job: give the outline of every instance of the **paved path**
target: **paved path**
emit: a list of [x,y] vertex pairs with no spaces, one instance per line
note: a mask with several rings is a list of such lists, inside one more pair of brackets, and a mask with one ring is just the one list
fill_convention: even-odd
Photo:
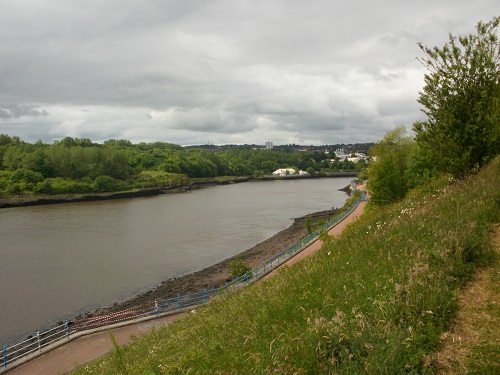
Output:
[[[81,337],[42,355],[22,365],[7,372],[10,375],[47,375],[64,374],[109,352],[113,350],[113,345],[110,334],[111,332],[119,345],[124,345],[130,342],[133,337],[139,337],[153,327],[163,326],[185,315],[185,313],[181,313],[126,326],[112,329]],[[361,202],[353,212],[328,232],[332,236],[338,236],[348,224],[358,219],[364,211],[366,202]],[[292,264],[301,260],[320,249],[323,245],[322,241],[317,240],[309,246],[280,266]],[[274,275],[278,270],[274,270],[260,280],[264,280]]]
[[[322,248],[324,242],[317,240],[310,245],[299,253],[266,275],[260,280],[264,280],[275,275],[280,268],[284,266],[289,266],[309,256],[317,251]],[[356,209],[343,220],[340,222],[328,232],[330,236],[339,236],[348,224],[352,223],[360,217],[363,213],[367,202],[360,202]]]

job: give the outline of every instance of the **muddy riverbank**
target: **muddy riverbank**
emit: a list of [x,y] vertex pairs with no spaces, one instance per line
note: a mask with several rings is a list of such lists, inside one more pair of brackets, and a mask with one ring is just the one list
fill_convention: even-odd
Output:
[[229,271],[227,264],[232,259],[239,258],[252,268],[262,263],[307,235],[306,224],[306,218],[309,217],[313,227],[320,221],[327,221],[335,215],[339,213],[339,209],[333,207],[331,210],[327,210],[310,214],[299,218],[295,218],[293,224],[270,238],[235,256],[196,272],[179,277],[166,280],[156,287],[129,300],[122,302],[117,302],[112,306],[99,309],[94,312],[90,312],[84,315],[89,316],[124,310],[129,307],[138,306],[159,299],[163,299],[191,293],[216,288],[225,284],[225,282],[230,280]]

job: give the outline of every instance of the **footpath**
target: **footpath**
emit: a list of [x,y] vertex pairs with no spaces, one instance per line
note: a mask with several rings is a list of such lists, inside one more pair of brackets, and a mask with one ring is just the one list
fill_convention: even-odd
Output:
[[[173,321],[183,317],[187,312],[181,312],[154,319],[135,323],[120,327],[107,329],[89,335],[83,336],[42,355],[6,372],[10,375],[54,375],[67,373],[113,350],[114,348],[111,335],[115,338],[117,344],[121,346],[130,343],[133,339],[141,336],[146,333],[152,328],[167,325]],[[259,282],[275,275],[279,267],[288,266],[305,258],[322,248],[324,242],[317,240],[274,270],[262,278]],[[329,236],[339,236],[348,224],[358,219],[363,213],[367,202],[361,201],[355,210],[329,231]]]

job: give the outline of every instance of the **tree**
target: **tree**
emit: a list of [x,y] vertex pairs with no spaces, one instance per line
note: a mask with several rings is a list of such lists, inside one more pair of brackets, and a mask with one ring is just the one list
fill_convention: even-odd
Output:
[[456,177],[463,177],[492,158],[499,153],[500,115],[500,46],[497,34],[500,16],[487,23],[479,22],[476,28],[478,34],[456,37],[450,34],[448,42],[441,48],[430,48],[418,43],[426,57],[418,59],[428,71],[425,77],[425,85],[417,100],[424,107],[422,111],[427,115],[426,121],[416,122],[413,126],[417,142],[429,156],[439,171],[452,173]]
[[127,188],[124,182],[115,179],[109,176],[105,175],[100,175],[102,176],[98,176],[95,180],[94,185],[97,191],[102,192],[108,192],[125,190]]
[[384,205],[394,202],[403,198],[408,190],[408,185],[406,175],[409,160],[415,145],[415,143],[412,138],[406,135],[406,130],[403,126],[399,126],[385,135],[383,140],[377,143],[370,151],[370,155],[376,155],[376,161],[370,167],[368,171],[368,188],[371,193],[371,201],[377,205]]
[[10,178],[12,182],[18,182],[23,180],[26,182],[34,183],[35,184],[44,180],[43,176],[39,173],[31,170],[25,169],[19,169],[12,173],[12,174]]

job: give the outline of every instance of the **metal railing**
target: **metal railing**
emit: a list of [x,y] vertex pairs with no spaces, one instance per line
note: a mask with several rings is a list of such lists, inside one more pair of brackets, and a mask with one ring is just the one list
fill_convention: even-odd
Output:
[[[175,312],[205,304],[217,295],[234,291],[241,287],[258,280],[316,241],[323,232],[331,229],[350,214],[358,205],[362,201],[368,201],[367,191],[361,190],[362,194],[352,205],[317,229],[313,231],[303,238],[254,268],[245,274],[220,287],[165,299],[158,299],[117,312],[72,320],[68,320],[64,323],[42,332],[37,331],[36,335],[11,346],[4,346],[2,355],[4,371],[8,365],[29,355],[37,356],[34,353],[42,353],[44,348],[51,344],[59,343],[61,345],[75,337],[75,333],[82,335],[94,329],[119,323],[132,322],[139,318],[152,317]],[[357,190],[354,179],[351,183],[353,191]]]

